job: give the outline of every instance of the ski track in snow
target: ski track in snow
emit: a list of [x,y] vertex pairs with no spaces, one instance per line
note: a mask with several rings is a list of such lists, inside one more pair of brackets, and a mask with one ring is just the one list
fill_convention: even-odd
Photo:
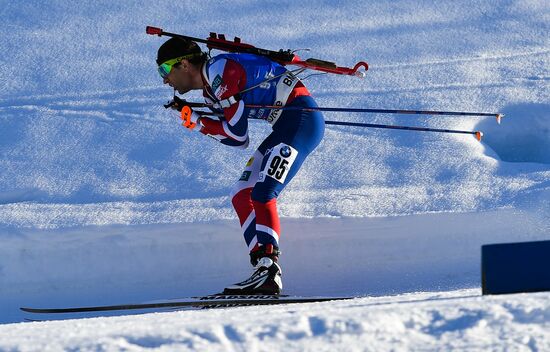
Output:
[[[0,99],[0,112],[16,112],[20,110],[34,110],[50,112],[55,112],[62,116],[68,115],[77,118],[99,118],[104,121],[116,123],[133,123],[129,119],[134,119],[156,123],[170,123],[163,118],[149,119],[143,116],[142,110],[159,103],[162,90],[157,87],[141,87],[132,89],[127,88],[113,91],[62,95],[45,95],[26,98]],[[482,55],[477,57],[431,60],[426,61],[376,65],[370,71],[376,71],[376,75],[393,75],[389,71],[396,71],[403,75],[403,70],[418,69],[425,66],[430,70],[440,70],[445,73],[460,70],[464,63],[489,64],[497,68],[502,67],[509,59],[523,58],[528,62],[547,62],[550,58],[550,50],[543,48],[535,48],[529,51],[502,53],[498,55]],[[546,67],[546,75],[537,75],[525,77],[504,77],[500,80],[485,80],[481,83],[449,83],[430,85],[416,85],[396,90],[394,86],[378,89],[367,88],[359,91],[355,88],[344,89],[338,88],[316,90],[315,95],[329,94],[340,95],[352,93],[359,94],[382,94],[431,90],[466,88],[509,88],[510,80],[519,83],[540,84],[546,86],[550,78]],[[137,111],[133,113],[127,112],[129,104]],[[109,119],[107,115],[115,115]],[[125,117],[125,120],[116,117]]]

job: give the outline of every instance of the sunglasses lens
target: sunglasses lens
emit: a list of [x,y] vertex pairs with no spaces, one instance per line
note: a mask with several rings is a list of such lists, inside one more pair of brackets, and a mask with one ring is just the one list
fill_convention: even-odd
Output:
[[163,79],[165,79],[171,71],[173,66],[177,64],[183,60],[183,59],[190,58],[196,56],[196,54],[189,54],[187,55],[181,56],[167,61],[162,64],[158,66],[158,71],[160,75]]
[[167,77],[170,72],[173,66],[165,63],[163,64],[162,64],[158,67],[158,71],[160,75],[163,79]]

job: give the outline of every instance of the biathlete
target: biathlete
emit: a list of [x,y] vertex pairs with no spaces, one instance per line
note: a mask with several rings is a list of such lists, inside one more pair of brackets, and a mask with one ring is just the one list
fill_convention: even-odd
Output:
[[283,66],[265,57],[251,54],[237,53],[222,54],[209,58],[195,42],[179,38],[170,38],[159,48],[157,58],[158,70],[164,82],[183,95],[191,90],[202,90],[206,102],[212,104],[214,111],[219,113],[221,117],[202,116],[187,106],[179,106],[183,126],[214,138],[228,146],[245,148],[249,145],[248,118],[263,119],[271,123],[272,131],[252,155],[232,192],[232,204],[238,216],[254,270],[251,276],[243,281],[224,288],[224,294],[280,294],[282,290],[282,272],[279,262],[279,243],[281,232],[277,206],[277,197],[294,177],[307,157],[319,145],[324,133],[324,120],[321,112],[300,110],[278,110],[262,108],[249,108],[244,105],[318,107],[309,92],[300,80]]

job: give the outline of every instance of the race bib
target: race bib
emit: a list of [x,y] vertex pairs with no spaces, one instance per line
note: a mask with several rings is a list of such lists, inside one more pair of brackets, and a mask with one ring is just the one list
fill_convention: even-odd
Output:
[[291,167],[297,157],[298,151],[293,147],[283,143],[281,143],[273,148],[269,156],[264,168],[260,173],[259,178],[259,182],[264,182],[266,177],[270,177],[281,183],[284,183]]
[[[276,99],[273,105],[276,106],[281,106],[281,107],[285,105],[292,91],[298,82],[299,80],[293,73],[289,71],[286,75],[281,78],[277,84],[276,89]],[[276,123],[282,114],[283,110],[277,109],[273,109],[269,115],[266,120],[272,125]]]

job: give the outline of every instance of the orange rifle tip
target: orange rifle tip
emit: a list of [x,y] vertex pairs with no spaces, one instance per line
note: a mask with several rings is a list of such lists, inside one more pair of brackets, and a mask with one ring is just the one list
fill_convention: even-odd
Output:
[[477,131],[476,133],[475,131],[475,136],[478,141],[481,141],[482,137],[483,137],[483,133],[481,131]]

